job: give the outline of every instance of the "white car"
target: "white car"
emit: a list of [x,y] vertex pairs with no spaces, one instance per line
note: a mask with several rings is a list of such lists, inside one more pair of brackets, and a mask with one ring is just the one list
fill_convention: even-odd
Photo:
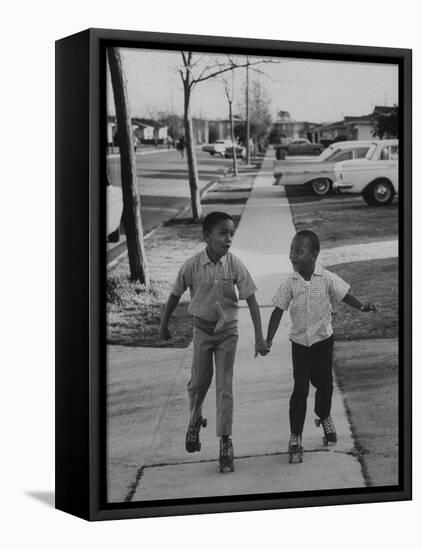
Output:
[[220,139],[211,144],[207,144],[203,146],[202,145],[202,150],[206,152],[209,152],[212,156],[216,154],[220,155],[221,156],[225,156],[227,147],[232,147],[233,145],[231,141],[229,140],[224,140]]
[[340,162],[335,165],[335,177],[334,190],[340,192],[344,191],[354,194],[361,194],[366,202],[370,205],[380,206],[389,204],[393,199],[395,194],[398,193],[398,139],[389,139],[387,140],[380,140],[372,145],[365,158],[360,160]]
[[376,140],[356,141],[346,141],[333,143],[320,154],[316,159],[306,160],[293,160],[274,162],[274,175],[277,185],[290,186],[307,186],[316,194],[320,196],[328,194],[331,190],[335,178],[334,171],[334,167],[337,162],[347,160],[364,158]]

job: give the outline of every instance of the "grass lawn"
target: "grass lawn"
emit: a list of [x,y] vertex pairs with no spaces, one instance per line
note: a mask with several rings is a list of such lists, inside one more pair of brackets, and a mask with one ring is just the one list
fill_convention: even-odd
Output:
[[395,239],[398,234],[398,207],[397,203],[382,207],[369,207],[364,202],[343,200],[336,200],[330,199],[325,203],[322,199],[316,206],[315,202],[309,204],[289,201],[296,230],[311,229],[319,236],[323,248],[327,248]]
[[351,285],[351,292],[364,303],[369,301],[377,306],[378,312],[361,313],[341,302],[333,308],[333,328],[336,340],[351,340],[381,338],[393,338],[398,336],[398,258],[389,258],[388,259],[354,262],[331,266],[327,268],[341,277]]
[[158,331],[162,310],[167,300],[179,268],[188,257],[200,251],[203,246],[201,225],[191,223],[186,218],[172,221],[157,229],[145,243],[145,251],[148,261],[151,283],[149,287],[130,281],[127,256],[108,273],[107,282],[107,340],[109,344],[164,347],[186,347],[192,336],[192,321],[187,309],[189,296],[187,292],[182,298],[171,319],[169,329],[173,336],[171,340],[163,341],[158,338]]
[[334,354],[334,368],[338,384],[342,391],[355,441],[355,446],[359,454],[367,484],[371,486],[397,485],[398,479],[398,339],[387,339],[347,342],[336,342]]

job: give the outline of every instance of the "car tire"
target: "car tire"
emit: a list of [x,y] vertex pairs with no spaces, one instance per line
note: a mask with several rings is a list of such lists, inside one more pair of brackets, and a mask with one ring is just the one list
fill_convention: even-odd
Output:
[[210,150],[210,155],[213,156],[215,155],[215,152],[211,151]]
[[364,199],[367,204],[371,206],[383,206],[387,205],[391,203],[394,197],[395,192],[393,187],[390,181],[384,179],[380,179],[371,183],[362,193]]
[[329,194],[332,190],[332,181],[328,178],[317,178],[310,183],[310,186],[314,194],[315,194],[319,196],[324,196]]
[[319,148],[315,148],[313,151],[313,154],[318,155],[322,152],[321,151]]

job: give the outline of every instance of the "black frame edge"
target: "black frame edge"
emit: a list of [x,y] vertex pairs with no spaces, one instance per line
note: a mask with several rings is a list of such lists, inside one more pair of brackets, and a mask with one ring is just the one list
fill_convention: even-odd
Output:
[[88,140],[89,134],[89,104],[88,97],[90,70],[88,53],[90,33],[86,31],[56,42],[55,50],[56,80],[55,98],[56,102],[56,165],[55,169],[56,187],[56,350],[55,379],[56,398],[55,405],[56,468],[55,475],[56,495],[55,504],[56,508],[85,519],[89,519],[90,475],[89,461],[90,423],[88,390],[90,386],[88,346],[89,342],[89,331],[88,314],[89,306],[88,265],[90,252],[88,243],[89,227],[89,184],[88,171],[90,156]]
[[378,56],[398,60],[411,53],[411,49],[402,48],[324,43],[287,41],[276,39],[268,39],[237,37],[232,37],[171,33],[95,28],[89,28],[92,35],[96,40],[100,40],[126,43],[126,47],[130,47],[130,42],[150,44],[156,43],[160,48],[164,45],[179,47],[183,46],[207,48],[214,50],[219,49],[226,51],[232,48],[239,48],[245,51],[255,52],[259,55],[264,55],[264,51],[271,50],[276,55],[298,54],[302,57],[330,58],[334,56],[338,58],[371,58]]
[[402,433],[407,435],[402,442],[402,462],[404,470],[403,491],[408,499],[412,499],[412,50],[407,50],[403,53],[402,64],[403,78],[400,84],[402,88],[399,93],[403,103],[400,107],[402,112],[401,129],[402,142],[401,149],[403,167],[402,176],[402,188],[406,189],[403,202],[402,239],[399,250],[402,261],[401,270],[403,290],[401,297],[403,310],[401,338],[403,365],[403,392],[400,396],[403,408]]

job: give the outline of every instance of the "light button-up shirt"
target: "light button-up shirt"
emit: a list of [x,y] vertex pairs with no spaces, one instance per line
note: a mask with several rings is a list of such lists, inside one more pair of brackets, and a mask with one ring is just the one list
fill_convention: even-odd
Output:
[[[205,313],[199,317],[209,321],[223,320],[229,322],[237,319],[238,300],[246,299],[256,292],[257,288],[246,267],[236,256],[229,252],[214,264],[205,250],[188,259],[180,269],[171,293],[180,297],[189,287],[192,301],[195,297],[202,282],[219,285],[217,292],[207,292],[201,299],[201,310]],[[224,292],[226,284],[228,289],[236,287],[238,291],[238,296],[233,292]],[[188,310],[196,316],[195,312],[191,311],[190,306]]]

